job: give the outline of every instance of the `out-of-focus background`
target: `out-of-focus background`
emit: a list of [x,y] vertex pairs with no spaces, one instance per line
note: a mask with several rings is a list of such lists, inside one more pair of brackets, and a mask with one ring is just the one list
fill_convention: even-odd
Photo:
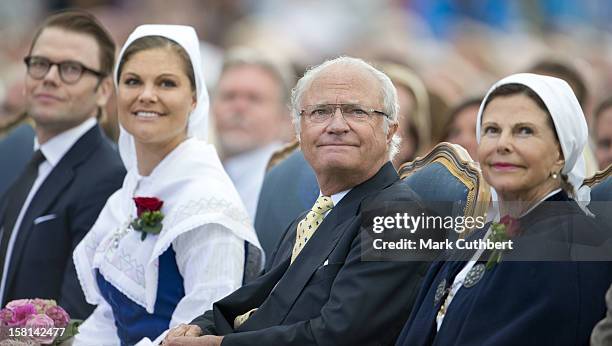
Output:
[[[584,106],[588,120],[595,104],[605,96],[612,84],[612,0],[358,0],[342,1],[316,0],[145,0],[20,0],[0,2],[0,128],[23,109],[22,85],[26,73],[22,59],[27,53],[33,32],[44,17],[54,11],[67,8],[82,8],[94,13],[110,31],[119,47],[137,25],[148,23],[164,23],[187,24],[195,27],[202,41],[202,51],[209,90],[213,92],[221,67],[224,52],[235,46],[252,47],[274,59],[290,63],[296,78],[310,65],[320,63],[326,58],[339,55],[353,55],[372,61],[396,62],[409,67],[423,79],[429,95],[432,118],[445,116],[449,107],[470,96],[483,94],[491,83],[505,75],[528,69],[542,59],[560,61],[574,68],[586,82],[588,93]],[[112,103],[108,108],[108,118],[114,117]],[[441,127],[434,118],[433,127]]]

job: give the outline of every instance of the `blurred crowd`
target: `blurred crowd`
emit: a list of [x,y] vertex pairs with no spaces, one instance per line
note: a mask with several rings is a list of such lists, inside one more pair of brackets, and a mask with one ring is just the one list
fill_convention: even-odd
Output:
[[[364,244],[357,241],[369,207],[390,201],[415,202],[422,196],[396,174],[402,165],[428,153],[438,142],[450,142],[465,164],[474,159],[501,208],[486,215],[494,223],[473,234],[480,237],[521,236],[510,229],[513,221],[560,235],[590,254],[592,245],[611,244],[606,229],[582,210],[592,197],[602,191],[609,193],[610,181],[598,183],[612,168],[612,25],[612,2],[565,0],[348,0],[344,1],[154,0],[25,0],[0,4],[0,208],[0,303],[31,297],[52,297],[73,316],[86,319],[74,344],[149,344],[184,345],[182,337],[231,344],[302,344],[324,340],[337,344],[393,344],[405,320],[398,344],[498,343],[488,336],[521,340],[550,340],[548,333],[564,324],[558,340],[584,342],[603,315],[603,298],[612,274],[608,261],[596,265],[568,263],[504,263],[478,287],[454,298],[460,287],[472,288],[502,257],[494,252],[484,267],[480,249],[462,269],[457,261],[436,261],[423,280],[428,261],[362,261]],[[519,303],[544,302],[525,328],[511,319],[525,320],[521,305],[506,304],[510,309],[488,321],[499,295]],[[612,287],[608,292],[608,317],[593,338],[612,337]],[[475,308],[464,316],[447,309],[453,299]],[[565,203],[552,217],[538,205],[544,201]],[[439,175],[427,182],[450,191],[453,182]],[[557,310],[559,320],[575,318],[580,322],[560,324],[549,316]],[[485,334],[480,331],[483,322],[492,323]],[[406,320],[417,296],[413,318]],[[477,197],[488,203],[489,191]],[[496,323],[518,331],[498,330]],[[381,310],[391,296],[395,302]]]
[[[285,83],[292,83],[308,67],[333,56],[346,55],[361,57],[380,66],[392,64],[409,72],[409,78],[402,72],[393,80],[401,85],[406,84],[406,78],[423,86],[424,91],[415,91],[413,84],[398,87],[403,102],[403,115],[412,125],[405,128],[415,136],[403,144],[415,147],[397,160],[406,160],[426,151],[442,139],[457,142],[473,153],[475,138],[472,130],[479,98],[493,81],[514,72],[533,71],[563,77],[573,87],[582,105],[593,137],[591,147],[600,164],[592,160],[592,168],[605,166],[611,161],[610,135],[596,132],[609,132],[610,114],[595,112],[608,96],[612,80],[612,46],[611,25],[607,19],[612,12],[612,3],[605,1],[550,0],[528,1],[457,0],[311,1],[183,0],[170,2],[159,0],[55,0],[43,1],[25,0],[0,4],[0,109],[0,130],[3,134],[23,120],[23,78],[26,69],[23,63],[33,31],[43,18],[54,11],[67,8],[83,8],[97,16],[110,31],[116,42],[124,42],[129,32],[138,25],[146,23],[186,24],[195,27],[200,38],[207,86],[213,95],[221,70],[225,53],[237,47],[247,48],[283,67]],[[114,102],[109,102],[103,122],[111,139],[118,136]],[[288,141],[292,138],[289,121],[280,121],[274,135],[278,141]],[[601,127],[592,117],[601,113]]]

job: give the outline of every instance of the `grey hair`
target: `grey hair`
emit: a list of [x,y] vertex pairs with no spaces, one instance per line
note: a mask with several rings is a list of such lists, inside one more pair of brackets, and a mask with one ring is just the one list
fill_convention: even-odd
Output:
[[[356,67],[369,72],[380,82],[380,89],[383,100],[383,110],[389,117],[384,117],[384,121],[383,125],[385,133],[388,133],[390,125],[398,122],[399,106],[397,92],[392,82],[388,76],[368,63],[361,59],[345,56],[341,56],[326,61],[319,65],[309,68],[305,73],[303,77],[299,79],[291,94],[291,113],[292,119],[298,140],[301,129],[300,124],[301,103],[303,94],[317,76],[323,71],[329,67],[334,66]],[[396,132],[388,146],[389,157],[390,161],[399,151],[401,140],[400,136]]]
[[269,73],[278,83],[281,93],[281,102],[286,106],[289,101],[290,95],[289,91],[295,82],[295,75],[288,64],[278,59],[274,59],[260,52],[250,48],[244,47],[239,47],[231,49],[225,56],[221,72],[221,75],[228,70],[234,67],[247,66],[255,66],[260,68]]

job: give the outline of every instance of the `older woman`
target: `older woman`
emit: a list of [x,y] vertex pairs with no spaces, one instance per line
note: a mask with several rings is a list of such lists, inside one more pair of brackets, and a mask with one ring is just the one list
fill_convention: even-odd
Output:
[[128,170],[123,187],[110,197],[92,229],[75,250],[74,259],[80,282],[88,302],[97,306],[93,314],[83,323],[75,340],[75,345],[130,345],[159,337],[163,331],[180,323],[192,320],[203,309],[212,308],[212,303],[241,286],[245,267],[245,242],[259,246],[247,215],[235,189],[223,169],[214,148],[205,142],[207,131],[208,96],[204,84],[197,36],[192,27],[164,25],[145,25],[137,28],[129,37],[120,54],[115,74],[119,120],[121,125],[119,148],[122,159]]
[[591,256],[601,249],[609,237],[581,208],[572,198],[588,202],[588,191],[579,189],[585,173],[581,154],[587,139],[587,127],[579,105],[569,86],[560,79],[532,74],[516,74],[503,79],[493,86],[481,104],[477,122],[477,133],[479,138],[478,157],[485,179],[495,190],[499,199],[500,215],[510,215],[474,233],[472,237],[494,241],[501,237],[513,237],[515,249],[508,253],[480,249],[457,261],[435,262],[430,269],[411,315],[396,344],[404,345],[580,345],[588,343],[590,332],[597,321],[605,315],[604,293],[612,280],[612,269],[609,262],[588,262],[583,259],[601,260],[610,258]]

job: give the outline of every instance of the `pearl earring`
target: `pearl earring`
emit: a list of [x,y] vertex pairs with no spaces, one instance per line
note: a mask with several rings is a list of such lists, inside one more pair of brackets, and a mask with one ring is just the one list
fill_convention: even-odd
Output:
[[553,179],[557,179],[558,177],[558,173],[554,172],[551,174],[551,176]]

